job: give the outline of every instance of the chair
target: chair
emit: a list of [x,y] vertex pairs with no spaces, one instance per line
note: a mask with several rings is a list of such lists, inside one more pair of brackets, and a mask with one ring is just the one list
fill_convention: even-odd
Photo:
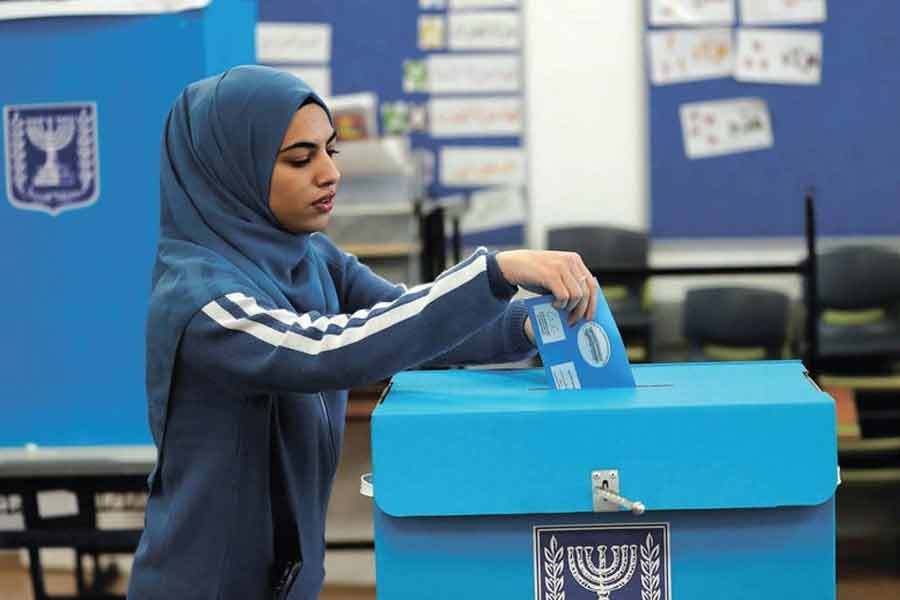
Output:
[[[648,264],[648,237],[646,233],[622,228],[603,226],[569,226],[549,229],[547,233],[547,247],[551,250],[573,251],[579,253],[586,265],[592,272],[622,269],[645,269]],[[653,326],[647,277],[641,274],[635,275],[624,274],[616,277],[603,277],[600,281],[603,292],[622,335],[629,359],[634,362],[653,362]]]
[[[820,384],[837,398],[844,396],[855,405],[858,423],[847,426],[840,432],[850,437],[893,437],[900,441],[900,351],[900,254],[887,249],[865,245],[849,245],[825,252],[818,257],[818,298],[821,312],[818,317]],[[865,450],[865,444],[853,448]],[[842,449],[850,447],[843,443]]]
[[691,360],[759,360],[785,358],[788,339],[789,299],[785,293],[757,288],[734,286],[688,289],[684,304],[683,332],[691,347]]

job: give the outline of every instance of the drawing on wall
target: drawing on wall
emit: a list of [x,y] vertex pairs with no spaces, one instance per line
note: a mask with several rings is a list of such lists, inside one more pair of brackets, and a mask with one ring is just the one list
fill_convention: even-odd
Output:
[[772,24],[812,23],[820,23],[826,21],[826,0],[741,0],[740,5],[742,23],[751,25]]
[[764,83],[815,85],[820,83],[822,67],[822,36],[820,32],[810,31],[759,29],[739,29],[737,39],[737,56],[735,70],[735,78],[740,81]]
[[655,26],[678,25],[725,25],[732,24],[735,20],[734,0],[651,0],[649,7],[649,23]]
[[731,29],[670,29],[650,32],[648,37],[651,79],[654,84],[660,85],[731,76],[733,72],[733,49]]
[[687,103],[681,105],[679,110],[686,156],[693,159],[717,156],[767,148],[773,146],[773,135],[767,103],[762,98],[736,98],[718,101]]

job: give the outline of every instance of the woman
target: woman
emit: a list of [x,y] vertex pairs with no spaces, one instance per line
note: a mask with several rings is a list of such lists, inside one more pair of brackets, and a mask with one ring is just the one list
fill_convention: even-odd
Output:
[[579,257],[572,253],[519,251],[491,254],[482,248],[429,284],[410,289],[384,281],[319,233],[327,226],[340,177],[335,161],[335,133],[324,102],[295,77],[266,67],[244,66],[188,86],[174,104],[166,122],[161,159],[161,227],[147,327],[147,379],[150,425],[158,450],[158,463],[150,477],[145,527],[135,558],[129,598],[192,599],[316,598],[323,580],[325,514],[342,438],[348,388],[377,381],[410,367],[520,359],[534,350],[523,304],[509,301],[518,284],[542,286],[552,291],[574,320],[593,313],[596,289]]

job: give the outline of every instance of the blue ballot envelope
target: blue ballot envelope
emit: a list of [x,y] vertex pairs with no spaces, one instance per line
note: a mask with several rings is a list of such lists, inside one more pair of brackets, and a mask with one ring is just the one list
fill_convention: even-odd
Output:
[[833,399],[818,389],[797,360],[768,362],[657,364],[633,366],[635,386],[561,391],[547,388],[542,370],[477,371],[467,370],[407,372],[397,375],[372,416],[373,486],[378,600],[532,599],[536,600],[835,599],[835,531],[834,496],[838,480]]
[[635,385],[623,340],[602,291],[598,290],[596,311],[592,318],[579,321],[572,326],[568,325],[568,312],[553,307],[554,296],[544,295],[526,300],[539,352],[547,377],[548,384],[555,389],[574,389],[608,387],[631,387]]

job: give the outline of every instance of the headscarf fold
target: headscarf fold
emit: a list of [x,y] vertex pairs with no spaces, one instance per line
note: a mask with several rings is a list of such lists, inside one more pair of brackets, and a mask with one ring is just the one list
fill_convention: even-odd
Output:
[[146,376],[151,432],[161,449],[175,357],[186,326],[201,307],[226,293],[238,291],[267,299],[279,307],[290,308],[308,283],[308,270],[300,267],[308,250],[309,234],[295,234],[282,228],[268,206],[271,175],[283,137],[296,111],[310,100],[327,109],[323,101],[301,80],[285,72],[262,66],[241,66],[189,85],[175,102],[167,118],[162,143],[160,189],[160,235],[153,273],[146,336]]

